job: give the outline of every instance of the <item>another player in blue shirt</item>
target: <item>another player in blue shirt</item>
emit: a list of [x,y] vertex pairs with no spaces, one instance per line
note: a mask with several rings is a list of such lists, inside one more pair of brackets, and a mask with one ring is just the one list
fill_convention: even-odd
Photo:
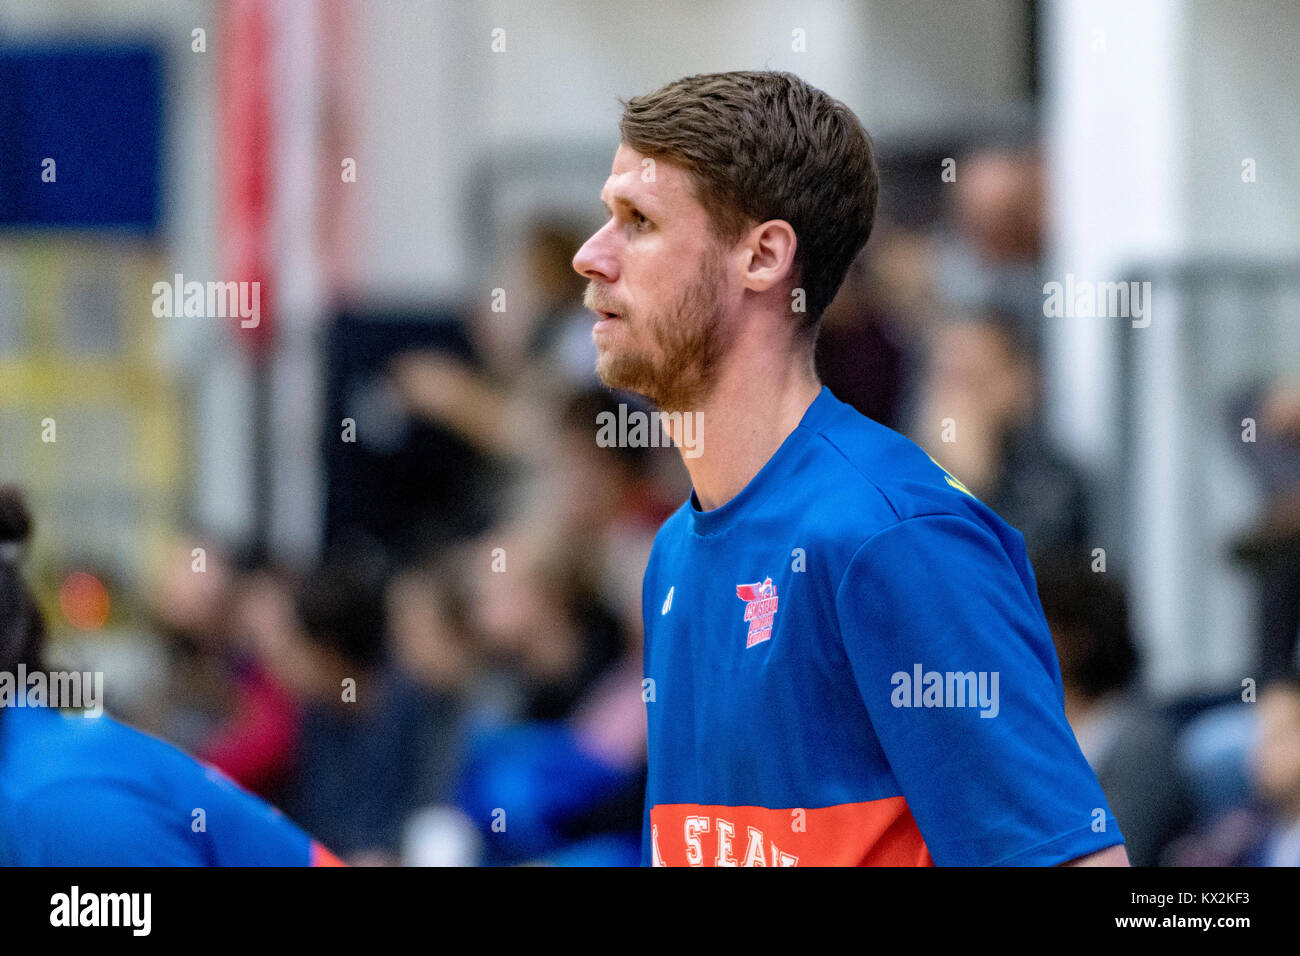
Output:
[[650,751],[642,863],[657,865],[978,865],[1127,864],[1121,832],[1064,716],[1061,676],[1021,537],[910,441],[857,413],[819,385],[813,362],[819,319],[870,234],[879,184],[869,139],[851,110],[788,73],[744,72],[688,77],[625,104],[619,149],[601,195],[610,219],[576,254],[573,267],[589,280],[585,304],[600,316],[593,332],[605,384],[642,394],[669,414],[665,424],[679,440],[694,492],[658,533],[642,587]]
[[0,487],[0,674],[8,677],[0,717],[0,866],[282,866],[341,865],[341,861],[271,806],[175,748],[103,715],[92,717],[43,704],[56,703],[14,685],[17,675],[40,672],[44,628],[41,615],[17,570],[16,557],[30,530],[30,521],[17,490]]

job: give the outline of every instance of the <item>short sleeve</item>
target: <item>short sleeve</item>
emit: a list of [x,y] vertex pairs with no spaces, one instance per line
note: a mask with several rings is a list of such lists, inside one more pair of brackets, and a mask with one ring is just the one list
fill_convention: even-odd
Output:
[[309,866],[317,861],[317,853],[309,836],[273,806],[243,789],[216,770],[204,767],[204,781],[196,800],[206,800],[206,834],[210,838],[213,861],[218,866]]
[[20,866],[114,867],[129,866],[198,866],[207,863],[203,850],[186,837],[185,825],[190,821],[179,812],[168,816],[162,806],[142,794],[96,780],[59,783],[31,793],[23,817],[27,822],[22,838],[18,841]]
[[1124,842],[1117,823],[1065,717],[1059,666],[1018,535],[1002,536],[968,518],[947,514],[907,518],[877,533],[859,548],[843,574],[835,597],[840,634],[867,712],[892,770],[936,865],[1054,865]]
[[185,760],[174,763],[181,771],[170,790],[159,786],[125,787],[117,781],[98,779],[63,781],[34,792],[29,798],[28,827],[20,844],[22,865],[51,866],[304,866],[323,861],[308,835],[268,803],[244,791],[215,770]]

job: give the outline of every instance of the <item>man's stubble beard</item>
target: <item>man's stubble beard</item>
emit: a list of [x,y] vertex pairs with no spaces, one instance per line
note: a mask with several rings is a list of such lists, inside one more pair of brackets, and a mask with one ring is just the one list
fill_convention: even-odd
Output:
[[598,356],[596,372],[607,387],[643,395],[664,412],[685,412],[699,409],[714,388],[724,348],[723,311],[718,292],[724,279],[721,255],[711,255],[704,260],[697,275],[672,304],[656,314],[645,316],[642,323],[660,350],[657,358],[643,351],[603,352]]

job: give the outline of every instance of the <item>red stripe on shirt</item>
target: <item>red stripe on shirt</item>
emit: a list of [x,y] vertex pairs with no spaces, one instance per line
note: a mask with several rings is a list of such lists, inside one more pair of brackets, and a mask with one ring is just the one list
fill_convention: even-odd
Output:
[[817,808],[776,808],[687,804],[657,805],[651,808],[652,864],[672,866],[783,866],[934,866],[930,855],[903,796]]

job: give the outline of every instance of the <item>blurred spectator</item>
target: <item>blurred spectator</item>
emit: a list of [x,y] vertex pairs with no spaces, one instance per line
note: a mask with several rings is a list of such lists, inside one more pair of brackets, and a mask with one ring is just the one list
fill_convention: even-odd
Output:
[[1045,234],[1045,205],[1044,176],[1039,152],[1032,147],[992,146],[959,158],[955,166],[956,180],[950,184],[952,233],[943,237],[939,245],[937,275],[941,298],[965,309],[994,309],[1015,318],[1031,355],[1038,357],[1042,325],[1043,287],[1040,258]]
[[572,259],[590,231],[565,219],[542,219],[532,226],[526,244],[527,281],[537,300],[526,354],[528,358],[543,362],[574,389],[600,385],[595,370],[597,352],[591,332],[593,322],[592,313],[582,304],[586,280],[572,268]]
[[234,597],[232,622],[238,656],[229,718],[213,731],[197,752],[198,757],[220,768],[242,785],[279,803],[291,772],[300,718],[296,699],[276,674],[264,649],[265,633],[285,626],[291,587],[284,573],[265,567],[241,571]]
[[1029,553],[1055,548],[1081,549],[1087,544],[1090,510],[1084,475],[1049,440],[1038,414],[1038,369],[1014,321],[990,312],[976,320],[945,323],[934,332],[930,354],[930,366],[916,419],[909,430],[911,437],[1024,537]]
[[188,547],[178,542],[169,548],[146,592],[151,622],[162,639],[168,658],[168,686],[154,700],[157,710],[133,716],[146,729],[162,733],[183,749],[195,753],[229,707],[230,688],[228,668],[230,610],[234,572],[220,550],[208,544],[198,571]]
[[507,466],[442,423],[410,413],[391,378],[394,358],[419,349],[459,368],[480,369],[460,313],[432,305],[403,308],[353,303],[337,312],[323,342],[327,375],[320,434],[325,483],[324,543],[328,547],[357,535],[373,537],[394,559],[411,560],[482,532],[493,522]]
[[565,541],[581,541],[585,544],[572,555],[599,601],[619,618],[626,634],[637,634],[641,628],[641,578],[657,530],[689,494],[689,478],[675,447],[601,446],[597,440],[598,424],[635,411],[650,411],[649,406],[600,387],[576,391],[561,408],[555,430],[539,456],[539,467],[521,491],[518,520],[535,534],[548,537],[559,550]]
[[1258,520],[1232,543],[1233,555],[1253,570],[1259,582],[1261,607],[1257,673],[1260,684],[1300,673],[1300,451],[1300,385],[1280,380],[1259,384],[1244,391],[1231,405],[1230,412],[1234,439],[1239,437],[1243,421],[1250,419],[1256,422],[1255,441],[1241,443],[1261,482],[1266,502]]
[[579,539],[549,540],[542,534],[503,529],[497,534],[488,536],[473,567],[464,569],[470,580],[469,625],[488,659],[515,684],[519,697],[518,717],[527,720],[555,720],[567,717],[590,684],[627,652],[627,639],[616,617],[601,603],[583,566],[584,543]]
[[1259,863],[1266,866],[1300,866],[1300,682],[1288,680],[1272,684],[1262,693],[1258,703],[1260,730],[1257,745],[1252,754],[1251,769],[1257,790],[1269,812],[1269,827],[1260,850]]
[[584,232],[566,221],[542,219],[532,227],[521,253],[524,274],[518,286],[505,291],[504,311],[484,311],[473,322],[482,370],[446,354],[412,350],[392,362],[392,379],[402,402],[411,413],[448,427],[483,451],[508,460],[531,461],[537,449],[536,437],[546,433],[560,404],[571,391],[599,383],[595,373],[596,350],[591,337],[592,316],[582,305],[584,280],[571,268],[571,260],[583,241]]
[[1194,816],[1198,827],[1206,826],[1219,819],[1249,806],[1252,798],[1247,764],[1250,749],[1258,730],[1255,709],[1234,692],[1226,702],[1217,700],[1189,719],[1183,726],[1177,743],[1179,765],[1189,784],[1194,801]]
[[413,787],[407,798],[408,807],[448,803],[453,795],[462,756],[467,714],[476,689],[480,661],[466,631],[465,609],[452,582],[461,569],[459,555],[451,552],[425,565],[404,570],[393,579],[386,596],[391,660],[402,678],[394,682],[398,692],[411,698],[416,718],[412,741],[417,758],[412,777]]
[[[430,722],[423,697],[412,688],[413,682],[387,657],[385,647],[387,570],[376,552],[350,548],[330,555],[306,578],[296,603],[301,630],[282,647],[282,667],[304,707],[298,758],[284,809],[297,821],[329,833],[329,845],[351,863],[395,863],[400,844],[402,820],[423,798],[421,774],[429,771],[424,739]],[[409,620],[399,621],[404,659],[411,664]],[[424,661],[415,664],[424,678],[450,664]]]
[[[494,673],[496,686],[509,688],[514,703],[493,720],[476,720],[459,784],[457,804],[480,829],[487,864],[533,862],[632,865],[639,861],[645,744],[644,704],[640,695],[640,645],[600,595],[598,570],[590,558],[601,553],[598,528],[610,529],[626,502],[612,490],[620,485],[617,469],[606,470],[606,495],[600,495],[601,481],[555,501],[558,522],[516,523],[487,536],[480,546],[465,549],[474,563],[462,571],[468,581],[469,623]],[[594,423],[584,426],[586,448],[575,435],[574,453],[581,456],[593,447]],[[591,523],[585,528],[572,524],[580,516]]]
[[[1293,680],[1300,671],[1297,653],[1300,649],[1300,388],[1283,380],[1267,380],[1242,389],[1228,404],[1231,434],[1261,482],[1265,504],[1256,522],[1230,542],[1230,553],[1256,576],[1260,604],[1259,631],[1253,676],[1262,703],[1271,684]],[[1220,845],[1212,854],[1217,859],[1233,855],[1222,847],[1243,841],[1250,832],[1249,754],[1259,732],[1257,707],[1243,705],[1235,689],[1230,702],[1210,709],[1190,721],[1181,738],[1181,759],[1196,793],[1199,817],[1204,827],[1220,821],[1216,830],[1202,838]],[[1255,423],[1255,442],[1240,441],[1247,419]]]
[[1093,768],[1124,835],[1130,862],[1136,866],[1157,865],[1164,848],[1190,824],[1190,800],[1175,765],[1172,729],[1137,688],[1139,658],[1129,632],[1127,600],[1113,572],[1090,572],[1086,552],[1056,551],[1035,558],[1034,567],[1041,602],[1056,646],[1062,674],[1066,714],[1083,753]]
[[870,269],[866,259],[868,253],[865,249],[851,267],[843,285],[824,313],[817,343],[817,365],[820,379],[837,397],[872,419],[892,428],[898,426],[899,406],[905,372],[908,368],[905,346],[900,342],[896,322],[885,313],[890,304],[873,287]]
[[1178,866],[1300,866],[1300,680],[1277,680],[1260,691],[1257,703],[1236,705],[1254,710],[1258,729],[1247,762],[1254,799],[1246,806],[1230,811],[1195,834],[1178,842],[1172,860]]
[[145,729],[160,735],[218,768],[246,788],[276,802],[280,797],[292,756],[298,719],[294,698],[267,668],[245,628],[257,614],[265,582],[259,573],[238,571],[216,547],[205,547],[201,566],[196,566],[190,543],[172,546],[148,592],[153,623],[163,639],[169,658],[166,688],[154,697],[154,708],[132,716]]

